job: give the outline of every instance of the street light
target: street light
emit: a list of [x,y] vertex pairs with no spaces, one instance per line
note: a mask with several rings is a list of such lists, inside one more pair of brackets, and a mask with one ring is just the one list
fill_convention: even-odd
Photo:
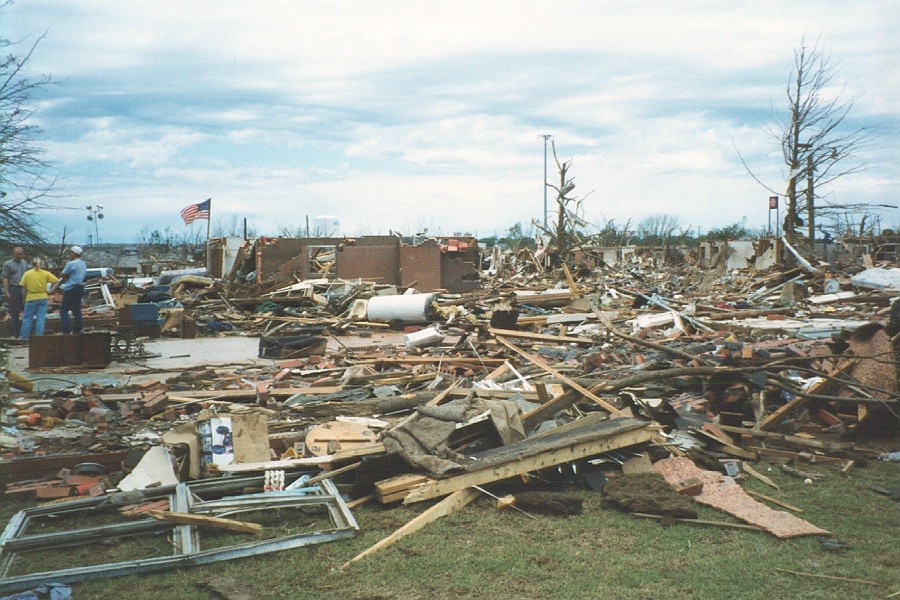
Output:
[[542,134],[541,136],[544,140],[544,181],[543,190],[544,194],[543,205],[543,226],[546,231],[548,224],[547,188],[547,141],[553,137],[551,134]]
[[90,205],[86,207],[88,212],[87,221],[93,221],[95,230],[95,237],[98,247],[100,244],[100,238],[99,234],[98,221],[104,217],[102,213],[103,205]]

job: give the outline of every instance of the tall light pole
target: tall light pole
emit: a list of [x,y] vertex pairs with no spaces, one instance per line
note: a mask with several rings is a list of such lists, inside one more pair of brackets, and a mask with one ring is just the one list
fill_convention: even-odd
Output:
[[547,187],[547,141],[552,138],[552,134],[542,134],[541,136],[544,140],[544,181],[543,190],[544,194],[543,205],[543,226],[546,231],[548,224]]
[[90,205],[86,207],[88,212],[87,221],[94,221],[95,237],[98,247],[100,244],[98,221],[104,217],[102,213],[103,205]]

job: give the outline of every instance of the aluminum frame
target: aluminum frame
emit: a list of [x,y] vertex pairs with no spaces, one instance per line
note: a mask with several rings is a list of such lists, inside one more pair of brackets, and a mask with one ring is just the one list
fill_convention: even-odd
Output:
[[[165,570],[257,555],[353,537],[360,528],[332,481],[326,478],[316,489],[305,488],[294,493],[258,494],[203,500],[202,495],[209,493],[221,494],[264,483],[261,476],[249,477],[228,477],[182,484],[147,494],[147,499],[168,497],[171,511],[199,514],[230,514],[274,508],[325,508],[334,528],[203,550],[199,527],[148,519],[42,534],[26,534],[30,520],[41,517],[76,517],[86,512],[99,510],[109,497],[90,498],[59,504],[27,508],[14,515],[0,537],[0,593],[28,590],[47,582],[70,583],[93,579]],[[39,572],[11,577],[6,577],[18,552],[84,545],[125,535],[169,530],[173,533],[174,555]]]

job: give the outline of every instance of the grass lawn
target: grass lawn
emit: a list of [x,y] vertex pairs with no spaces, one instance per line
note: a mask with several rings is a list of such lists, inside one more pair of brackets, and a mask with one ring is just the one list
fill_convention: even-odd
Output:
[[[572,517],[540,516],[533,520],[515,511],[496,511],[493,500],[485,497],[390,547],[341,571],[340,565],[418,515],[428,504],[391,508],[365,504],[354,511],[362,530],[355,539],[181,570],[72,584],[74,599],[105,598],[195,600],[222,598],[335,599],[343,600],[477,598],[494,600],[531,598],[676,599],[837,599],[885,598],[900,590],[900,504],[868,489],[868,485],[891,486],[900,483],[900,464],[874,462],[845,476],[835,467],[816,465],[814,470],[828,474],[825,479],[809,486],[761,463],[755,464],[782,488],[779,492],[751,479],[745,486],[803,509],[802,517],[827,530],[850,548],[842,552],[826,552],[815,538],[780,540],[766,533],[695,525],[668,525],[632,517],[605,506],[601,494],[578,490],[584,501],[584,514]],[[121,544],[95,547],[94,554],[113,561],[134,551],[135,543],[124,539]],[[873,581],[878,585],[792,575],[777,569]],[[698,505],[701,519],[734,521],[729,515]],[[4,521],[24,505],[4,502],[0,514]],[[61,549],[63,563],[77,552]],[[232,590],[227,597],[209,587]],[[156,545],[165,548],[168,543],[161,535]]]

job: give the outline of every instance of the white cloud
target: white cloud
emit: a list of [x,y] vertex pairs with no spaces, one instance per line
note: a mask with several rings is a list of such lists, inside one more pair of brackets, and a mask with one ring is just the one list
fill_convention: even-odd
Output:
[[[686,223],[722,226],[747,215],[751,225],[765,223],[767,191],[748,175],[736,151],[760,179],[775,190],[785,187],[780,153],[761,129],[772,105],[780,111],[795,48],[804,32],[842,62],[837,80],[848,82],[847,94],[861,93],[853,117],[883,130],[877,159],[867,173],[835,185],[833,196],[877,201],[900,196],[900,44],[896,35],[900,11],[890,3],[808,1],[714,2],[710,0],[613,2],[474,2],[347,2],[274,0],[261,3],[161,0],[152,4],[32,0],[9,5],[14,39],[48,31],[29,65],[35,73],[52,73],[60,83],[36,105],[35,121],[47,134],[46,157],[59,165],[63,190],[76,206],[99,203],[109,206],[107,227],[125,237],[140,221],[152,227],[181,227],[177,212],[186,204],[213,196],[215,215],[248,217],[260,232],[275,233],[284,222],[326,212],[339,216],[345,231],[384,232],[430,222],[445,230],[499,231],[540,216],[543,197],[543,133],[553,134],[561,160],[574,159],[572,171],[585,204],[590,219],[636,220],[653,213],[679,214]],[[77,211],[47,215],[55,228],[84,220]]]

